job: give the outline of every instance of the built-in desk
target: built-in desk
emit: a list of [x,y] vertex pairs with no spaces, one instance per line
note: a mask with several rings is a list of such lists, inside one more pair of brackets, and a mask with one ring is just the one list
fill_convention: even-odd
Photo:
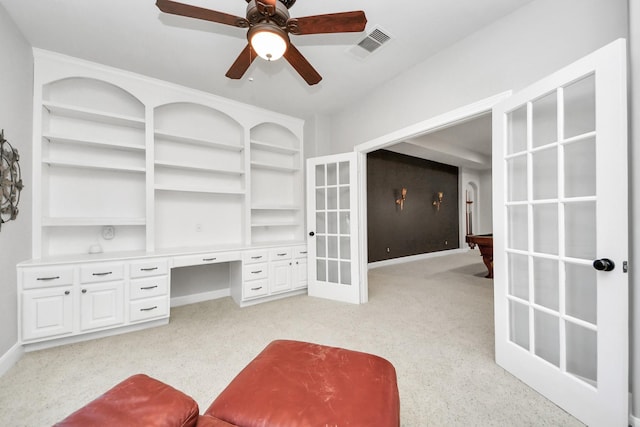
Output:
[[[307,292],[307,275],[306,244],[294,243],[289,245],[215,248],[188,248],[153,252],[129,252],[68,256],[26,261],[17,265],[18,289],[18,319],[21,343],[29,350],[136,330],[168,323],[171,307],[229,296],[242,307]],[[185,294],[184,290],[199,281],[198,291]],[[207,285],[215,282],[215,289],[207,289]]]

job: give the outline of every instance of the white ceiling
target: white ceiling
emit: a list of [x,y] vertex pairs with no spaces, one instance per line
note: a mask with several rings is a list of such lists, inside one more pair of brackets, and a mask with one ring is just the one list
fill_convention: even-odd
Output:
[[[410,67],[533,0],[396,0],[392,2],[379,0],[298,0],[290,10],[291,17],[297,17],[364,9],[368,20],[365,33],[356,33],[291,36],[292,41],[324,78],[318,85],[309,87],[286,61],[266,62],[258,57],[241,80],[231,80],[225,77],[226,72],[246,44],[246,29],[161,13],[154,0],[1,0],[2,4],[33,46],[146,75],[297,117],[307,118],[317,113],[332,115],[354,103],[366,102],[366,95]],[[491,128],[490,115],[407,141],[388,148],[394,151],[462,167],[489,169],[491,156]],[[180,0],[185,3],[245,17],[246,0]],[[355,45],[377,27],[392,37],[382,48],[364,58],[351,52],[367,53]]]
[[491,169],[492,138],[492,116],[490,112],[461,122],[454,123],[450,126],[417,136],[387,148],[391,151],[455,166],[479,170],[486,170]]
[[[364,9],[368,19],[366,33],[357,33],[292,36],[292,41],[324,78],[317,86],[309,87],[284,60],[271,63],[257,58],[242,80],[236,81],[225,78],[225,73],[246,44],[246,30],[225,25],[165,14],[156,9],[155,0],[0,0],[2,4],[33,46],[128,70],[298,117],[306,118],[315,113],[332,114],[361,99],[385,82],[437,52],[533,0],[299,0],[290,10],[291,17],[297,17]],[[364,60],[348,53],[362,37],[378,26],[392,36],[392,40]],[[186,3],[245,17],[246,0],[181,0]]]

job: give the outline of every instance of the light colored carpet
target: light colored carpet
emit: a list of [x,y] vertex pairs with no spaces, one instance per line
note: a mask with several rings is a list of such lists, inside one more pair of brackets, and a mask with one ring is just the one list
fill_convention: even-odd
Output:
[[370,303],[362,305],[350,305],[301,296],[241,309],[227,298],[172,309],[170,325],[138,332],[28,353],[0,381],[0,426],[46,426],[58,421],[133,373],[145,373],[167,383],[192,396],[203,411],[245,365],[273,339],[296,339],[373,353],[390,360],[397,369],[401,406],[402,426],[578,426],[582,424],[496,365],[493,358],[493,323],[492,280],[484,279],[485,269],[477,250],[468,253],[373,269],[369,272]]

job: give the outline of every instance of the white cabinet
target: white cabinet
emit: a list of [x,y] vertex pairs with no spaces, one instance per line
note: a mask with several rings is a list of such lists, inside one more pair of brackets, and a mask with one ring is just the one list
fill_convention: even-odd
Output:
[[61,287],[54,287],[24,291],[21,296],[22,303],[20,310],[22,313],[22,340],[34,340],[47,337],[57,337],[67,335],[73,333],[73,298],[71,286],[63,286]]
[[307,288],[308,283],[307,268],[307,261],[306,257],[302,258],[295,259],[293,264],[292,281],[292,289],[302,289]]
[[80,305],[80,330],[86,331],[124,324],[124,281],[116,281],[94,284],[82,284],[81,288]]
[[269,281],[269,293],[274,294],[288,291],[292,289],[292,249],[287,247],[288,248],[275,248],[270,250]]
[[270,255],[270,286],[269,291],[273,294],[292,290],[303,289],[307,287],[307,255],[306,246],[295,246],[297,247],[281,248],[272,249]]
[[272,297],[278,297],[285,296],[295,291],[306,289],[306,246],[300,245],[291,247],[277,247],[261,249],[246,250],[243,254],[242,283],[241,292],[236,293],[232,291],[232,295],[238,304],[243,305],[244,302],[253,301],[268,300]]
[[169,292],[168,261],[166,258],[160,258],[148,260],[134,261],[130,263],[130,271],[129,316],[130,322],[139,322],[153,319],[169,317]]
[[269,291],[268,272],[269,267],[268,262],[268,250],[263,249],[253,250],[245,251],[242,257],[243,261],[242,274],[242,285],[241,300],[247,300],[262,297],[267,295]]
[[65,337],[70,337],[103,330],[124,327],[136,322],[165,318],[169,316],[168,262],[166,258],[147,258],[139,260],[69,263],[42,265],[35,264],[18,266],[18,293],[21,303],[19,309],[22,342],[28,344]]

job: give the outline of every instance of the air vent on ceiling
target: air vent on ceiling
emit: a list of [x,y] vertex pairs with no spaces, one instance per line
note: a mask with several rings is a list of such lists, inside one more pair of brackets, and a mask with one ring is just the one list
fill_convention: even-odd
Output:
[[363,59],[376,51],[391,39],[391,36],[386,32],[378,27],[376,27],[370,32],[353,47],[349,49],[349,52],[359,58]]

